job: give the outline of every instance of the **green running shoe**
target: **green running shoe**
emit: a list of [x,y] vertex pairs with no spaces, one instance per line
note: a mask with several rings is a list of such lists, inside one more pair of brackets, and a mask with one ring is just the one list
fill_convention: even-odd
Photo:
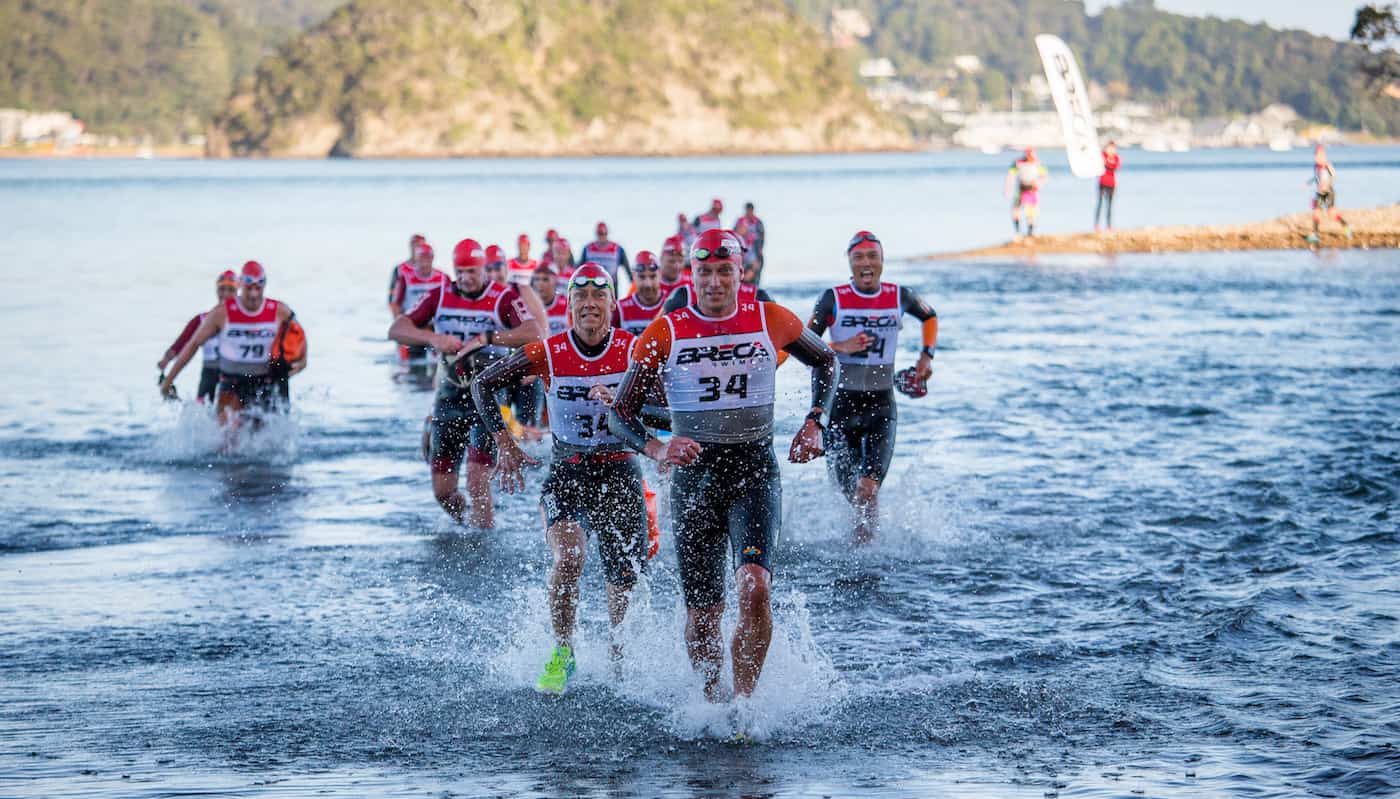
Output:
[[1320,239],[1316,233],[1310,234],[1305,237],[1305,241],[1310,244],[1316,245],[1316,244],[1320,243]]
[[564,646],[555,646],[551,657],[537,681],[536,688],[538,692],[559,695],[565,691],[566,684],[570,676],[575,672],[576,663],[570,647]]

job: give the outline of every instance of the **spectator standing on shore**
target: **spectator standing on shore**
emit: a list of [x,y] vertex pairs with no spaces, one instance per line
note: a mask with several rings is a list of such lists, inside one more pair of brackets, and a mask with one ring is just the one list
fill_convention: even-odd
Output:
[[1014,162],[1007,173],[1004,190],[1005,196],[1013,200],[1012,211],[1013,228],[1019,241],[1021,226],[1021,219],[1023,210],[1027,224],[1026,233],[1027,238],[1033,238],[1035,224],[1039,214],[1038,190],[1048,178],[1048,171],[1038,159],[1033,148],[1026,148],[1023,157]]
[[1313,176],[1306,184],[1314,186],[1315,193],[1312,202],[1312,233],[1306,238],[1307,242],[1314,245],[1319,243],[1319,226],[1324,212],[1343,226],[1347,240],[1352,239],[1352,231],[1336,207],[1335,179],[1336,173],[1326,153],[1324,145],[1318,144],[1315,149],[1315,159]]
[[1099,179],[1097,200],[1094,221],[1095,233],[1101,230],[1099,222],[1101,210],[1106,209],[1105,220],[1105,229],[1112,230],[1112,207],[1116,186],[1116,172],[1122,161],[1118,154],[1115,142],[1110,140],[1102,151],[1104,170]]

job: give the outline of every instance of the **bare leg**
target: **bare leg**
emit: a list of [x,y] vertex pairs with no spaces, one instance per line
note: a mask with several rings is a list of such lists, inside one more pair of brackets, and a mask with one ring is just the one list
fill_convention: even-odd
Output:
[[467,489],[470,500],[468,519],[471,526],[485,529],[493,527],[493,512],[490,488],[490,480],[494,470],[494,466],[473,462],[469,460],[467,464]]
[[613,661],[621,660],[623,653],[622,643],[616,639],[616,632],[624,620],[628,607],[633,586],[620,586],[610,582],[606,585],[611,633],[613,637],[610,652]]
[[738,620],[731,643],[735,694],[741,696],[748,696],[752,694],[763,668],[772,635],[772,620],[770,602],[771,574],[758,564],[745,564],[735,572],[739,605]]
[[687,622],[685,632],[688,653],[693,667],[703,678],[705,685],[704,689],[706,698],[712,702],[726,701],[728,697],[720,684],[720,677],[723,661],[723,649],[719,625],[725,604],[721,601],[708,607],[687,609]]
[[548,530],[547,537],[554,558],[554,562],[549,577],[551,619],[557,646],[572,646],[572,634],[575,626],[579,591],[579,582],[586,557],[587,535],[574,521],[562,520]]
[[875,537],[878,526],[878,494],[881,483],[870,478],[861,477],[857,481],[852,503],[856,515],[855,540],[856,544],[869,544]]
[[466,500],[458,490],[458,471],[453,471],[442,473],[432,473],[433,494],[446,513],[455,521],[459,523],[463,522],[466,510]]

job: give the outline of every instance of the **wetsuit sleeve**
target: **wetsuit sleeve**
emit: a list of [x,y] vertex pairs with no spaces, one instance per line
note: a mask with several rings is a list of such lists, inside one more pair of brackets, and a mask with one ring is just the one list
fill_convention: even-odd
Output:
[[188,323],[168,350],[166,354],[172,357],[177,356],[193,335],[195,331],[199,326],[201,319],[198,313],[188,321]]
[[755,299],[761,302],[767,303],[774,302],[773,298],[763,288],[756,288]]
[[835,301],[835,294],[833,289],[826,289],[819,298],[814,308],[812,316],[807,323],[807,327],[819,336],[823,335],[834,321]]
[[399,279],[399,267],[396,265],[391,271],[387,289],[388,301],[392,303],[395,289]]
[[650,389],[659,381],[661,369],[670,354],[671,342],[670,324],[663,318],[657,318],[645,329],[634,345],[631,366],[628,370],[609,414],[609,429],[626,444],[639,452],[643,451],[649,437],[642,415],[642,409]]
[[427,292],[413,308],[406,311],[405,313],[415,326],[420,328],[427,327],[432,320],[441,298],[442,288],[434,288]]
[[663,307],[662,314],[667,314],[685,307],[690,303],[689,284],[683,284],[670,292]]
[[835,354],[817,334],[807,328],[794,313],[775,303],[763,303],[769,335],[775,345],[784,350],[812,369],[812,408],[825,407],[826,399],[835,381]]
[[927,348],[932,348],[936,346],[938,327],[938,320],[935,310],[924,301],[911,288],[900,286],[901,306],[904,313],[914,316],[922,322],[922,347]]
[[618,248],[619,255],[618,260],[619,269],[626,273],[630,285],[633,281],[633,277],[632,273],[625,249],[619,245]]
[[402,306],[405,298],[406,288],[406,283],[400,275],[396,275],[396,278],[391,287],[390,298],[390,304]]
[[477,376],[471,385],[471,393],[475,407],[487,431],[493,435],[507,428],[499,407],[494,398],[498,390],[518,384],[525,377],[531,375],[544,375],[547,371],[547,360],[544,342],[530,342],[506,358],[491,365]]
[[529,311],[517,286],[511,286],[505,293],[502,298],[504,305],[501,311],[501,317],[506,327],[511,328],[517,327],[526,321],[533,320],[535,316]]

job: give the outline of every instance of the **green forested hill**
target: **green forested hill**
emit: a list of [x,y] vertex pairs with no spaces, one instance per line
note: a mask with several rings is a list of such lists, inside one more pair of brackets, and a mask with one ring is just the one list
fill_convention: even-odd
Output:
[[909,139],[875,111],[855,81],[853,65],[777,0],[355,0],[263,61],[252,84],[241,90],[218,120],[211,150],[234,154],[324,156],[713,152],[732,149],[774,151],[877,148],[907,145]]
[[956,54],[977,54],[989,68],[974,80],[983,99],[1005,102],[1008,86],[1041,71],[1032,38],[1039,33],[1053,33],[1064,39],[1078,53],[1088,78],[1108,86],[1118,95],[1149,102],[1169,102],[1181,115],[1196,117],[1256,111],[1273,102],[1289,103],[1305,118],[1349,129],[1365,128],[1379,134],[1400,135],[1400,102],[1372,100],[1356,78],[1358,47],[1299,31],[1283,31],[1239,21],[1185,16],[1157,10],[1150,0],[1130,0],[1090,17],[1081,0],[788,0],[809,19],[825,22],[833,7],[858,9],[867,15],[875,30],[863,45],[870,54],[890,57],[904,74],[940,74]]
[[[1289,103],[1308,119],[1386,135],[1400,135],[1400,102],[1371,98],[1355,78],[1357,48],[1317,36],[1221,19],[1188,17],[1159,11],[1147,0],[1131,0],[1090,17],[1079,0],[786,0],[787,4],[811,22],[824,26],[833,7],[860,9],[874,24],[874,34],[862,44],[870,54],[891,57],[906,76],[941,75],[954,55],[975,54],[989,67],[976,77],[965,76],[962,91],[1004,104],[1010,85],[1040,71],[1031,38],[1038,32],[1062,35],[1080,55],[1088,77],[1108,87],[1114,96],[1171,104],[1177,112],[1194,117],[1255,111],[1274,101]],[[161,140],[201,131],[226,103],[240,76],[250,79],[259,61],[293,36],[322,20],[348,0],[0,0],[0,107],[71,110],[97,132],[154,135]],[[645,29],[623,58],[604,58],[592,69],[612,81],[617,63],[656,69],[663,51],[649,44]],[[596,5],[585,0],[548,0],[527,6],[573,8],[582,19]],[[531,38],[527,33],[506,48],[512,66],[526,65],[521,55]],[[444,10],[433,0],[403,0],[402,7]],[[591,93],[581,86],[572,99],[587,113]],[[437,46],[431,30],[413,34],[426,49]],[[487,53],[486,62],[497,63],[503,54]],[[280,56],[284,67],[302,62]],[[611,48],[618,37],[599,36]],[[763,109],[745,108],[739,114],[759,114]],[[729,12],[710,9],[723,21]]]
[[234,74],[257,59],[256,37],[231,16],[199,9],[178,0],[0,0],[0,106],[69,110],[98,131],[132,134],[150,132],[163,139],[182,132],[200,132],[207,116],[226,95]]
[[67,110],[84,120],[91,130],[124,135],[151,134],[161,140],[203,131],[212,113],[226,101],[237,76],[251,72],[260,57],[278,43],[341,4],[341,0],[0,0],[0,107]]

